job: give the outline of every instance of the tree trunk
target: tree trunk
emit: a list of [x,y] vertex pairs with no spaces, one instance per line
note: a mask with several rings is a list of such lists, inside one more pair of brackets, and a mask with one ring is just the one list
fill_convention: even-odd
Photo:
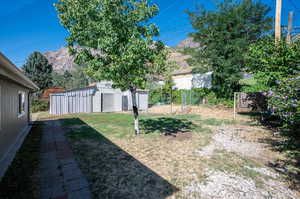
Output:
[[136,89],[134,88],[132,89],[130,89],[132,97],[133,115],[134,113],[134,124],[135,134],[138,135],[140,134],[139,127],[139,116],[137,104],[136,99]]

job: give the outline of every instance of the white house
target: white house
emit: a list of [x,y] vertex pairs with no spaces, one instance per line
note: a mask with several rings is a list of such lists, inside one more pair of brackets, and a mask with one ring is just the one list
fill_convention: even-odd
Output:
[[187,89],[188,90],[194,88],[211,88],[212,76],[212,72],[208,72],[203,74],[193,74],[192,72],[192,68],[190,67],[186,67],[172,73],[172,78],[175,85],[174,87],[179,90],[183,89]]

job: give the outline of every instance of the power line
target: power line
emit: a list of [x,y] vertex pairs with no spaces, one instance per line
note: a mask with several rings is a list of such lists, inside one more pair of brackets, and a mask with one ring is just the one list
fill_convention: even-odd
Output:
[[293,1],[294,0],[290,0],[288,1],[292,4],[290,5],[294,5],[293,6],[296,10],[300,11],[300,10]]
[[177,0],[176,0],[166,8],[161,11],[160,16],[162,15],[172,7],[179,1]]

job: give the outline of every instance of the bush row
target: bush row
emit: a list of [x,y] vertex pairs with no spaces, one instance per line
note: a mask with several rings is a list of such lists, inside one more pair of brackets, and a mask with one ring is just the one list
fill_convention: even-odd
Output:
[[171,90],[167,91],[164,89],[159,89],[151,90],[149,94],[149,101],[150,105],[160,105],[173,103],[178,105],[184,103],[184,99],[185,99],[185,103],[191,105],[196,105],[203,104],[203,102],[207,104],[214,105],[222,104],[227,106],[229,107],[233,107],[233,100],[229,99],[218,99],[212,90],[207,88],[194,88],[190,90],[181,89],[183,90],[175,90],[171,91]]
[[31,100],[31,110],[33,113],[43,111],[48,111],[49,109],[49,100],[45,100],[37,98],[38,97],[33,97]]

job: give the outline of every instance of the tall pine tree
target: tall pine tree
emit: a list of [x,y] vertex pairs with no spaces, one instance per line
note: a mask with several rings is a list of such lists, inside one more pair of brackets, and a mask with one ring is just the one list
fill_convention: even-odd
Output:
[[196,32],[191,34],[195,41],[200,43],[202,47],[198,50],[197,54],[193,57],[196,63],[209,64],[213,71],[212,87],[218,98],[228,98],[232,97],[234,92],[240,89],[239,81],[242,77],[241,73],[245,64],[243,54],[248,48],[250,44],[255,42],[261,38],[265,33],[271,30],[272,26],[272,18],[267,16],[270,9],[268,6],[258,1],[246,0],[241,1],[225,0],[225,1],[217,4],[217,9],[213,11],[207,11],[204,7],[200,7],[194,12],[188,11],[192,25]]
[[33,52],[28,58],[25,64],[22,69],[23,69],[24,74],[30,79],[42,90],[49,88],[52,86],[52,73],[53,69],[51,64],[49,64],[47,59],[44,55],[39,52]]

